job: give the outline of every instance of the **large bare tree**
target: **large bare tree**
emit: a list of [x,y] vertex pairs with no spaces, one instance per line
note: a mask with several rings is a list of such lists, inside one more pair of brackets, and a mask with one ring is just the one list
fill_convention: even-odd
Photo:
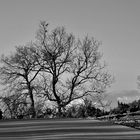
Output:
[[35,112],[33,91],[34,89],[34,82],[37,76],[41,69],[41,68],[38,67],[38,64],[36,60],[37,60],[35,54],[36,51],[33,45],[33,43],[29,43],[28,45],[24,46],[20,46],[16,47],[16,52],[8,56],[4,56],[4,54],[1,58],[0,77],[1,83],[7,88],[4,88],[8,90],[8,92],[15,93],[19,93],[26,94],[29,96],[31,103],[31,112],[32,117],[35,117],[36,113]]
[[51,101],[57,102],[59,115],[61,115],[62,109],[74,100],[82,98],[86,96],[97,94],[104,92],[106,88],[110,85],[112,77],[108,73],[104,72],[105,64],[101,65],[100,61],[101,57],[99,50],[100,43],[96,40],[94,38],[90,38],[86,36],[83,40],[77,39],[77,41],[72,34],[68,34],[63,27],[58,27],[49,33],[48,28],[48,24],[45,22],[41,22],[39,32],[38,30],[37,36],[38,42],[37,46],[41,53],[41,58],[39,62],[46,76],[44,79],[45,84],[43,86],[45,93],[44,95]]

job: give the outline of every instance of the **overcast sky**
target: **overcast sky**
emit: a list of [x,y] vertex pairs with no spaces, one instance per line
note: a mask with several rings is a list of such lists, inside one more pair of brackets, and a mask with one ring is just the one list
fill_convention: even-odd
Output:
[[41,20],[45,20],[49,22],[51,29],[57,26],[65,26],[68,32],[72,32],[74,34],[78,37],[82,37],[88,34],[89,35],[95,37],[97,40],[102,41],[101,51],[104,55],[103,60],[107,61],[108,67],[108,71],[114,75],[116,80],[112,86],[110,90],[114,91],[129,90],[133,90],[137,89],[137,76],[140,75],[140,0],[0,0],[0,54],[5,54],[10,52],[14,50],[14,46],[26,44],[28,42],[35,39],[35,34],[38,28],[39,23]]

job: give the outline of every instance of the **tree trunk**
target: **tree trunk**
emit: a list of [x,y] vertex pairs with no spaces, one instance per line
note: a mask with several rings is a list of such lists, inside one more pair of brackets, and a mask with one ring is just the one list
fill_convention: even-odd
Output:
[[30,109],[31,113],[30,111],[31,118],[35,118],[36,116],[35,106],[34,103],[33,93],[32,90],[33,90],[29,85],[29,92],[31,103],[31,108]]
[[35,118],[36,117],[36,113],[34,105],[34,101],[32,97],[31,98],[31,118]]
[[62,112],[61,107],[62,106],[58,105],[58,117],[61,118],[62,116]]

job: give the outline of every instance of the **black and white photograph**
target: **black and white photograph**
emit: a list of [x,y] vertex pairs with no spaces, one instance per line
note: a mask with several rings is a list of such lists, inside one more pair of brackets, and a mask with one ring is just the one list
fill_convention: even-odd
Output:
[[0,0],[0,140],[140,140],[140,0]]

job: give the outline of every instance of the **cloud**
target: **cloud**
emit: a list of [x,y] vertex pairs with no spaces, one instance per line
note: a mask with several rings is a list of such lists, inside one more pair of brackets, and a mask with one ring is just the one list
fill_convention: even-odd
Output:
[[127,103],[133,102],[135,100],[139,100],[140,98],[140,96],[135,96],[131,97],[127,96],[129,97],[126,96],[122,96],[124,97],[118,97],[117,100],[118,101],[122,102]]
[[140,92],[137,90],[123,90],[121,91],[115,91],[108,93],[107,99],[111,101],[112,101],[111,108],[113,108],[117,106],[117,102],[118,100],[126,103],[132,102],[132,101],[140,99]]
[[121,96],[119,97],[126,96],[140,96],[140,92],[137,90],[122,90],[120,91],[113,91],[108,94],[109,95],[116,97],[114,96]]

